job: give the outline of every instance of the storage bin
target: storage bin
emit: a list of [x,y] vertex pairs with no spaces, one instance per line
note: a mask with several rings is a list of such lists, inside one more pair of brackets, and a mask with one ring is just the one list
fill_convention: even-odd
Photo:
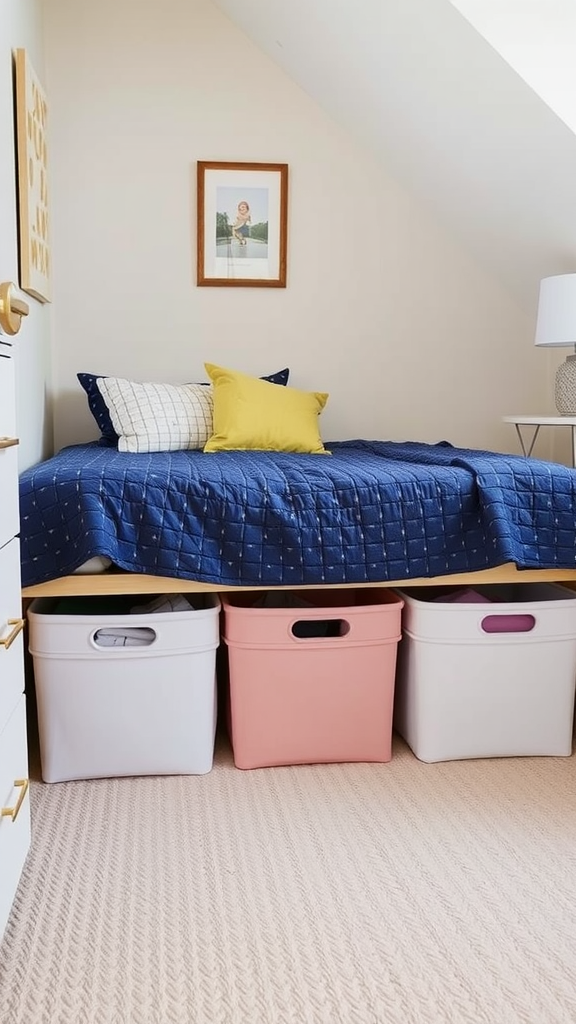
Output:
[[387,762],[391,757],[392,717],[397,646],[400,635],[401,598],[384,588],[352,591],[307,591],[292,595],[271,595],[288,606],[264,607],[266,600],[249,594],[224,595],[224,635],[229,657],[229,728],[235,765],[242,769],[304,763],[362,761]]
[[[212,768],[216,720],[216,652],[219,642],[219,599],[213,595],[191,595],[195,605],[188,610],[135,614],[113,608],[114,599],[79,599],[61,602],[51,599],[35,599],[28,610],[29,646],[33,659],[37,701],[42,778],[46,782],[113,776],[165,774],[204,774]],[[109,646],[116,631],[145,630],[142,646]],[[132,605],[142,605],[141,595],[129,598]]]
[[394,725],[420,760],[430,762],[470,758],[550,755],[565,756],[571,755],[576,672],[576,594],[557,584],[515,584],[474,587],[476,593],[454,595],[436,588],[417,588],[398,591],[404,602],[403,633],[397,674]]

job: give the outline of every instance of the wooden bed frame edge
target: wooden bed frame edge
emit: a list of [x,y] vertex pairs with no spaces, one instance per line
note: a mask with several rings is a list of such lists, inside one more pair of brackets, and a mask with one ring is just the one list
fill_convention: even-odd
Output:
[[528,569],[518,570],[511,562],[492,569],[475,572],[433,577],[370,583],[281,586],[238,587],[203,583],[191,580],[124,572],[107,572],[100,574],[76,574],[23,588],[22,595],[25,601],[37,597],[86,596],[132,594],[190,593],[210,592],[215,593],[268,590],[350,589],[387,587],[398,588],[435,585],[470,586],[493,583],[562,583],[576,588],[576,570],[556,569]]

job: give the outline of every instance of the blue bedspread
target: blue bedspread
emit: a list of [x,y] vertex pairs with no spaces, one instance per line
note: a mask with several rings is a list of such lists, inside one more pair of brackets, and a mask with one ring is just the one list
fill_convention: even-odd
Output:
[[519,567],[576,568],[576,470],[539,460],[457,448],[445,443],[436,445],[355,440],[327,444],[331,456],[252,452],[203,453],[198,451],[129,455],[92,444],[72,446],[22,474],[20,487],[22,581],[25,586],[67,575],[93,556],[106,555],[121,569],[219,584],[248,586],[313,585],[403,580],[479,570],[512,561]]

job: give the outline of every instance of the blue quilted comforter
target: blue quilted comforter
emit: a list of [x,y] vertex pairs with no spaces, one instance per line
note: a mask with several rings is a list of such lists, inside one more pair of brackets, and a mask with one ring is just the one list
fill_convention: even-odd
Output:
[[485,569],[510,561],[519,567],[576,568],[576,471],[557,464],[488,452],[455,448],[448,444],[400,443],[357,440],[329,443],[330,456],[255,452],[222,452],[207,454],[198,451],[129,455],[92,444],[72,446],[22,474],[20,487],[22,580],[25,586],[67,575],[96,554],[109,557],[120,569],[226,585],[261,586],[397,581]]

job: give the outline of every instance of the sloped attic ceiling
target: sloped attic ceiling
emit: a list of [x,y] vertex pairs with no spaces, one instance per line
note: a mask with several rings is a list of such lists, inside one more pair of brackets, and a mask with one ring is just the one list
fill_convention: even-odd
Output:
[[216,6],[359,142],[368,147],[401,182],[445,224],[482,263],[507,286],[530,316],[535,312],[540,277],[576,270],[576,137],[447,0],[214,0]]

